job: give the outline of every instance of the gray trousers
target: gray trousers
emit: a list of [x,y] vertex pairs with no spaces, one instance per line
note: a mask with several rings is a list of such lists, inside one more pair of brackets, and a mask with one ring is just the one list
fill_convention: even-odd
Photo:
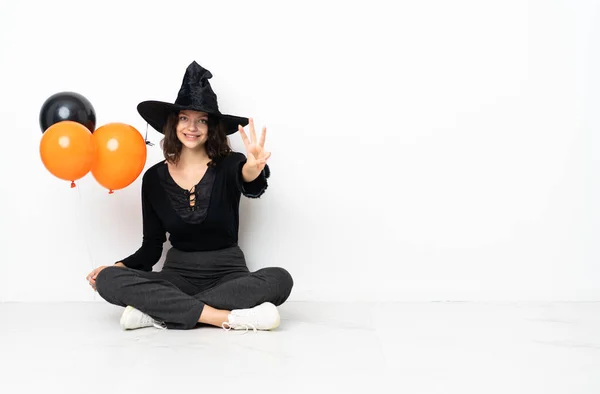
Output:
[[195,327],[205,305],[226,310],[250,308],[267,301],[280,306],[290,295],[293,285],[293,279],[286,269],[276,267],[264,268],[254,272],[249,272],[243,252],[237,245],[223,250],[196,252],[183,252],[173,248],[168,251],[162,272],[148,272],[113,266],[103,269],[96,278],[96,288],[99,295],[109,303],[124,307],[129,305],[166,324],[168,329],[190,329]]

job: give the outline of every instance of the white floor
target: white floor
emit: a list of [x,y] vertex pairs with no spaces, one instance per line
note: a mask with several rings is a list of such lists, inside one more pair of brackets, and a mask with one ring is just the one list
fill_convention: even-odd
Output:
[[372,393],[376,390],[393,393],[544,393],[600,393],[600,303],[534,303],[530,304],[442,303],[398,303],[360,304],[290,302],[281,307],[282,325],[274,332],[243,333],[213,328],[203,328],[187,331],[161,330],[150,328],[124,332],[117,326],[121,309],[104,303],[72,304],[0,304],[0,393],[178,393],[336,393],[347,392]]

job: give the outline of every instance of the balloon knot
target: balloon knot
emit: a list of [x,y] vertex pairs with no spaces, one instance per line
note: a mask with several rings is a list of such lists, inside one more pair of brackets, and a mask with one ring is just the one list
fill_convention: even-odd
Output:
[[111,188],[109,191],[109,194],[113,194],[114,192]]
[[76,186],[75,182],[73,180],[71,183],[71,188],[75,188]]

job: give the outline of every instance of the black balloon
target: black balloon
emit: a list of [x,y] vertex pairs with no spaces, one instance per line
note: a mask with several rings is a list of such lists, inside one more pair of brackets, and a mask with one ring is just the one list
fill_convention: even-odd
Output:
[[49,97],[44,103],[41,108],[39,118],[41,130],[43,134],[50,126],[59,122],[68,120],[77,122],[83,125],[89,129],[92,134],[95,130],[96,124],[96,115],[93,107],[89,100],[80,94],[73,92],[60,92]]

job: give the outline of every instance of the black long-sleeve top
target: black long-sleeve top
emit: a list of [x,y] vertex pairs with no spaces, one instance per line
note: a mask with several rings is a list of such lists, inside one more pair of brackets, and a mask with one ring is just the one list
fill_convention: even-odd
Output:
[[142,245],[136,252],[120,261],[127,267],[150,272],[162,255],[163,245],[166,241],[166,233],[169,233],[169,241],[174,248],[184,251],[200,251],[221,249],[236,245],[238,241],[239,217],[239,206],[241,195],[251,198],[258,198],[264,193],[268,186],[267,182],[270,172],[268,165],[253,182],[244,182],[242,176],[242,168],[246,161],[246,156],[238,152],[233,152],[215,166],[208,168],[201,181],[190,190],[185,190],[175,183],[168,170],[166,162],[162,161],[149,168],[143,175],[141,192],[143,227]]

